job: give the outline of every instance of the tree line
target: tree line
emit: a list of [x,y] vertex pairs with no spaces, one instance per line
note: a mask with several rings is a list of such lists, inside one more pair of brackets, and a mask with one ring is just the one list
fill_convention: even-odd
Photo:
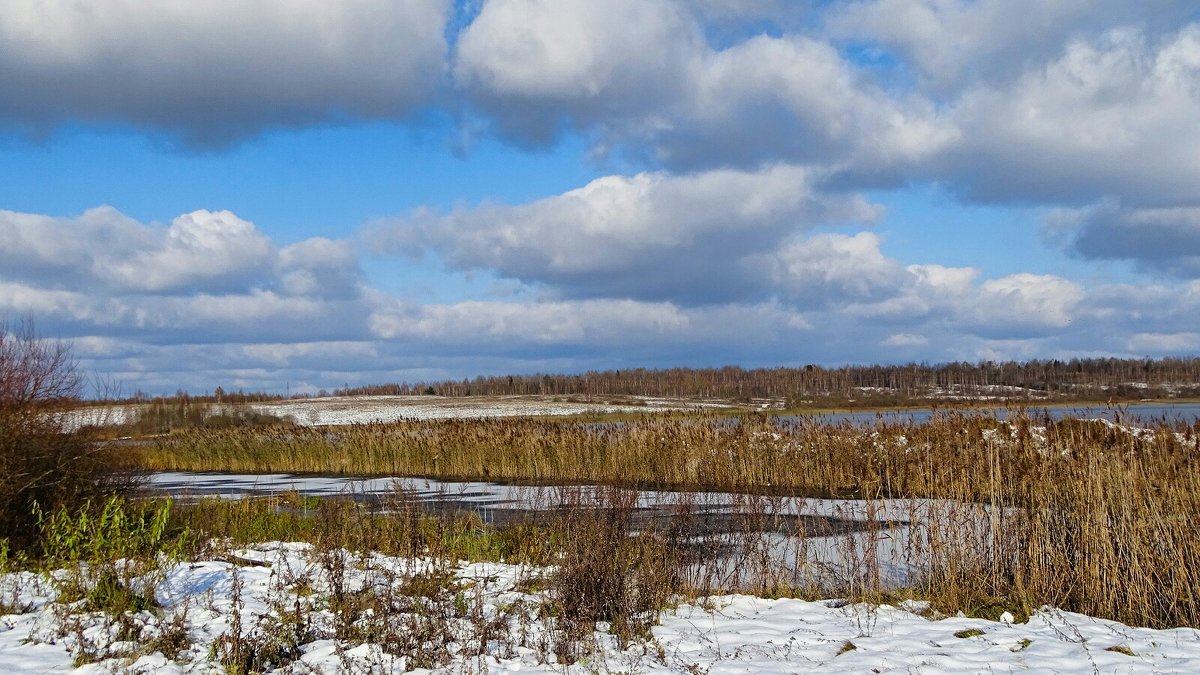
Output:
[[901,365],[854,365],[829,368],[816,365],[750,369],[731,366],[716,368],[626,369],[569,374],[540,374],[491,376],[433,382],[383,384],[337,389],[333,395],[436,395],[457,397],[478,395],[641,396],[743,399],[762,398],[785,399],[799,404],[811,399],[848,401],[896,398],[954,399],[987,396],[1006,399],[1107,398],[1120,399],[1187,397],[1200,395],[1200,357],[1151,359],[1091,358],[993,362],[910,363]]

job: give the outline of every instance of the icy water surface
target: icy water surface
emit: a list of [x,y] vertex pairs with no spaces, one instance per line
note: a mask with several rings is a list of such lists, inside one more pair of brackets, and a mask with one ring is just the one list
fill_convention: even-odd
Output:
[[[408,502],[436,512],[477,512],[485,522],[497,523],[530,518],[574,508],[594,508],[597,504],[628,503],[643,521],[672,517],[682,509],[707,519],[714,528],[735,527],[751,516],[762,516],[771,529],[791,532],[801,525],[808,531],[829,535],[855,529],[866,519],[866,501],[793,497],[757,496],[734,493],[611,489],[586,485],[535,486],[483,481],[454,481],[407,477],[366,478],[341,476],[318,476],[287,474],[239,474],[212,472],[160,472],[149,475],[145,491],[187,501],[208,497],[230,499],[277,496],[292,493],[302,497],[350,498],[384,510]],[[883,501],[872,504],[871,510],[885,509],[889,502]]]
[[[554,486],[526,486],[478,481],[443,481],[420,478],[363,478],[277,474],[241,474],[164,472],[151,475],[146,490],[188,501],[206,497],[235,499],[296,493],[301,496],[352,498],[384,510],[406,503],[434,513],[477,513],[483,522],[499,525],[548,519],[567,512],[616,503],[632,506],[635,530],[658,523],[684,527],[684,537],[697,552],[730,579],[758,574],[767,567],[792,578],[795,585],[854,577],[870,560],[884,583],[901,584],[918,568],[904,557],[912,533],[920,529],[940,503],[930,500],[861,500],[779,496],[759,496],[734,493],[607,489],[580,485]],[[753,555],[755,568],[748,566],[748,557]]]
[[[1161,422],[1193,424],[1200,420],[1200,403],[1137,403],[1115,407],[1093,406],[1041,407],[1029,406],[1025,411],[1030,417],[1037,418],[1047,417],[1056,421],[1069,418],[1086,419],[1103,419],[1124,424],[1141,425]],[[964,414],[993,415],[999,419],[1007,419],[1011,411],[1006,408],[986,408],[959,410],[951,408],[939,410],[924,408],[916,409],[880,412],[871,411],[830,413],[811,416],[778,416],[779,421],[797,421],[801,419],[814,419],[823,423],[836,424],[847,422],[854,424],[872,424],[877,421],[926,423],[936,415],[957,412]]]

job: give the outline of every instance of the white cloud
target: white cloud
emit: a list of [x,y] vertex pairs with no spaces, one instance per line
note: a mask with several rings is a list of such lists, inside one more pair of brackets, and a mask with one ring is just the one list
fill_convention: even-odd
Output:
[[68,332],[100,337],[107,335],[141,335],[143,339],[203,342],[249,336],[282,338],[300,336],[325,339],[365,335],[365,318],[378,300],[365,288],[358,260],[348,243],[320,238],[304,240],[280,249],[253,224],[227,211],[196,211],[176,217],[169,226],[140,223],[109,207],[99,207],[72,218],[0,211],[0,314],[31,314]]
[[520,206],[486,204],[441,215],[425,211],[373,226],[364,236],[379,249],[414,254],[429,248],[456,270],[484,269],[529,283],[541,283],[568,295],[678,301],[688,303],[722,302],[737,298],[762,298],[762,273],[745,266],[742,259],[772,250],[789,234],[829,222],[859,222],[877,219],[881,210],[860,198],[818,194],[812,189],[812,172],[798,167],[775,166],[752,172],[724,170],[681,176],[654,173],[600,178],[578,189]]
[[317,237],[308,239],[280,249],[276,268],[282,290],[290,295],[305,296],[337,297],[346,298],[355,294],[363,282],[357,256],[348,242]]
[[352,118],[395,118],[430,100],[444,71],[447,0],[207,0],[201,3],[188,0],[9,0],[0,23],[0,89],[21,94],[0,98],[0,120],[36,129],[68,120],[142,125],[180,135],[193,144],[222,143],[264,128]]
[[709,52],[691,78],[689,95],[673,110],[672,121],[648,137],[659,159],[672,166],[755,165],[765,160],[811,162],[831,167],[852,163],[870,173],[930,156],[954,140],[954,132],[941,121],[935,109],[917,99],[891,97],[864,78],[827,42],[798,36],[771,37],[760,35],[721,51]]
[[[616,0],[600,3],[572,0],[491,0],[459,38],[455,74],[465,84],[479,86],[496,95],[543,96],[562,101],[593,97],[615,90],[633,94],[686,66],[687,57],[681,56],[700,48],[694,26],[674,3],[657,0]],[[648,46],[655,51],[647,54],[640,51]]]
[[827,20],[833,34],[850,40],[873,39],[904,59],[930,85],[943,93],[950,92],[980,78],[995,82],[1015,76],[1031,66],[1057,57],[1066,42],[1122,25],[1162,27],[1194,17],[1194,4],[1185,0],[1153,0],[1149,2],[1130,3],[1119,0],[1057,0],[1051,3],[1040,0],[868,0],[834,5]]
[[35,282],[38,287],[83,290],[99,295],[129,293],[164,294],[222,293],[276,288],[295,295],[352,296],[362,279],[357,259],[347,243],[317,238],[302,241],[279,250],[256,226],[228,211],[197,210],[174,218],[169,226],[140,223],[107,206],[90,209],[76,218],[0,211],[0,280]]
[[456,51],[455,77],[462,89],[499,125],[501,132],[528,142],[548,143],[567,123],[586,132],[598,132],[600,148],[621,148],[638,155],[650,150],[658,161],[674,167],[753,166],[772,161],[818,161],[829,164],[868,157],[874,168],[927,156],[954,139],[932,107],[914,99],[891,97],[868,81],[828,43],[794,34],[772,37],[761,34],[717,50],[704,39],[704,28],[688,10],[711,11],[671,0],[614,0],[602,3],[579,0],[491,0],[462,35]]
[[[842,311],[860,321],[881,321],[892,327],[936,325],[939,329],[990,338],[1022,338],[1043,336],[1069,328],[1086,296],[1086,289],[1077,283],[1059,276],[1020,273],[979,281],[979,271],[973,268],[953,268],[931,264],[914,264],[901,268],[898,262],[884,257],[877,249],[878,240],[863,238],[855,242],[856,255],[869,261],[860,288],[873,290],[847,299]],[[841,274],[849,280],[856,265],[849,264]],[[878,284],[871,286],[871,273],[877,275]]]
[[[489,370],[572,369],[587,366],[865,361],[881,352],[931,360],[1083,353],[1160,355],[1195,349],[1200,276],[1200,28],[1192,1],[870,0],[806,6],[775,0],[488,0],[446,55],[447,0],[184,2],[13,1],[7,4],[0,33],[1,123],[40,131],[61,123],[128,125],[203,145],[221,144],[273,127],[404,117],[425,104],[520,143],[543,144],[577,132],[603,167],[635,167],[529,203],[426,208],[373,225],[360,236],[380,252],[431,256],[456,274],[501,278],[522,302],[456,299],[428,305],[406,303],[368,284],[351,242],[320,238],[280,243],[228,210],[195,210],[164,224],[139,222],[105,206],[69,218],[0,210],[0,314],[34,313],[62,334],[77,335],[86,358],[125,373],[148,373],[169,390],[202,367],[230,380],[335,384],[358,373],[461,376]],[[882,218],[882,209],[851,189],[930,183],[964,199],[1040,204],[1051,210],[1047,232],[1080,258],[1132,260],[1142,272],[1169,272],[1152,282],[1102,283],[1028,271],[988,279],[977,268],[942,265],[894,258],[878,234],[857,230]]]
[[1195,317],[1200,315],[1200,281],[1192,281],[1184,284],[1170,285],[1161,283],[1145,284],[1108,284],[1089,289],[1086,300],[1077,307],[1077,314],[1093,326],[1114,337],[1144,332],[1151,328],[1158,332],[1169,333],[1194,331],[1196,324]]
[[909,280],[905,269],[898,263],[881,253],[879,236],[869,232],[861,232],[855,235],[825,234],[790,242],[777,252],[765,257],[773,285],[787,297],[801,304],[832,304],[850,301],[869,301],[880,296],[891,297]]
[[511,134],[528,141],[545,142],[555,137],[564,116],[572,116],[577,124],[605,124],[622,119],[641,119],[682,94],[679,74],[692,68],[702,49],[698,28],[676,3],[666,0],[610,0],[602,3],[579,0],[490,0],[458,39],[454,72],[457,81]]
[[1200,24],[1191,24],[1173,33],[1159,36],[1128,29],[1111,31],[1096,39],[1071,41],[1060,58],[1029,68],[1010,85],[1000,87],[974,86],[955,104],[951,117],[961,133],[961,142],[947,153],[938,171],[950,181],[966,187],[972,195],[985,199],[1013,199],[1058,202],[1117,197],[1124,203],[1163,204],[1191,198],[1200,177],[1200,87]]
[[[990,14],[1005,11],[1005,7],[1029,10],[1019,2],[978,2],[969,4],[952,0],[873,0],[845,3],[834,8],[829,17],[830,25],[835,33],[850,39],[870,38],[903,55],[906,61],[915,64],[920,74],[939,83],[958,79],[961,72],[974,64],[978,51],[986,52],[1005,42],[986,39],[977,33],[984,29],[1008,31],[1018,35],[1029,35],[1025,22],[995,22],[991,15],[985,21],[981,15],[985,10]],[[1072,2],[1053,3],[1051,12],[1061,12],[1068,9]]]
[[1019,273],[983,282],[974,308],[973,317],[977,325],[1003,333],[1016,330],[1049,330],[1066,328],[1074,318],[1074,311],[1085,296],[1084,290],[1079,284],[1054,275],[1038,275],[1026,273]]
[[672,303],[606,299],[530,302],[475,301],[417,306],[400,304],[374,312],[369,322],[375,337],[414,353],[439,354],[504,355],[529,359],[565,356],[580,361],[597,355],[611,362],[685,363],[716,358],[721,364],[753,358],[791,358],[797,342],[808,337],[813,328],[800,312],[775,303],[731,304],[702,307],[683,307]]
[[880,343],[882,346],[903,348],[912,347],[923,347],[928,345],[929,341],[925,336],[908,333],[896,333],[889,336]]
[[1192,354],[1200,349],[1200,333],[1194,332],[1168,333],[1157,333],[1147,332],[1132,335],[1129,339],[1127,349],[1132,352],[1147,354],[1171,354],[1175,353]]
[[63,320],[87,322],[99,325],[111,325],[116,316],[116,307],[100,298],[73,291],[42,288],[19,282],[11,282],[0,279],[0,315],[28,315]]
[[147,236],[147,228],[110,207],[96,207],[74,218],[59,218],[38,214],[0,211],[0,268],[7,279],[43,279],[57,286],[75,286],[82,279],[99,279],[111,257],[96,251],[98,246],[110,252],[112,257],[119,259],[137,251]]
[[165,232],[155,228],[144,228],[149,240],[137,241],[138,251],[113,251],[98,260],[96,275],[117,287],[130,290],[154,292],[248,286],[258,275],[263,261],[273,256],[272,243],[250,223],[239,218],[229,211],[214,212],[199,210],[175,218]]
[[650,336],[676,336],[688,333],[689,319],[680,309],[668,303],[643,303],[625,300],[587,300],[570,302],[545,302],[530,304],[481,301],[467,301],[451,305],[433,305],[399,311],[376,313],[371,320],[371,328],[377,336],[385,339],[410,338],[432,341],[449,340],[460,343],[510,341],[515,345],[534,344],[573,344],[580,345],[613,344],[643,340]]

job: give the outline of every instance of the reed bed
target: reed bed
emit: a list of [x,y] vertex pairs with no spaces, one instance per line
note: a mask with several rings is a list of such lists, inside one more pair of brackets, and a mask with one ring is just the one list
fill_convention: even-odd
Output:
[[[681,420],[651,416],[628,423],[606,424],[529,420],[426,421],[316,429],[288,426],[215,430],[197,429],[160,438],[141,449],[139,462],[145,469],[395,475],[647,487],[681,487],[760,495],[767,505],[772,495],[797,494],[909,501],[912,512],[904,563],[917,572],[907,579],[907,588],[943,610],[1025,614],[1045,604],[1147,626],[1200,626],[1200,551],[1194,519],[1200,511],[1200,425],[1161,424],[1150,430],[1129,429],[1099,421],[1053,421],[1014,414],[1010,422],[979,415],[945,415],[923,424],[881,421],[873,426],[823,425],[807,420],[782,424],[762,416]],[[879,515],[858,538],[861,567],[839,590],[860,595],[894,593],[880,578],[880,565],[861,538],[890,536],[890,524]],[[759,574],[761,590],[798,583],[797,570],[776,570]]]
[[573,483],[692,488],[761,493],[779,492],[852,497],[945,497],[981,500],[1021,498],[1031,480],[1044,477],[1070,477],[1089,461],[1127,465],[1133,456],[1139,470],[1160,478],[1191,470],[1200,451],[1200,427],[1161,426],[1156,430],[1135,433],[1098,421],[1017,419],[1005,423],[990,416],[953,414],[922,423],[881,421],[873,426],[821,424],[811,420],[780,422],[766,416],[683,419],[652,415],[628,422],[607,423],[522,419],[442,420],[313,428],[289,425],[219,429],[192,428],[136,443],[136,464],[148,470],[215,471],[246,473],[278,472],[366,476],[416,476],[558,484]]

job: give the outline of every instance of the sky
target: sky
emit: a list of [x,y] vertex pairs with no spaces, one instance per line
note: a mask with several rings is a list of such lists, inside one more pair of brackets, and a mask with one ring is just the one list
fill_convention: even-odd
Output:
[[776,366],[1197,355],[1200,342],[1200,10],[1193,0],[825,0],[95,0],[0,0],[0,317],[33,319],[42,335],[69,340],[85,372],[129,394],[232,389],[301,393],[358,384],[635,367]]

